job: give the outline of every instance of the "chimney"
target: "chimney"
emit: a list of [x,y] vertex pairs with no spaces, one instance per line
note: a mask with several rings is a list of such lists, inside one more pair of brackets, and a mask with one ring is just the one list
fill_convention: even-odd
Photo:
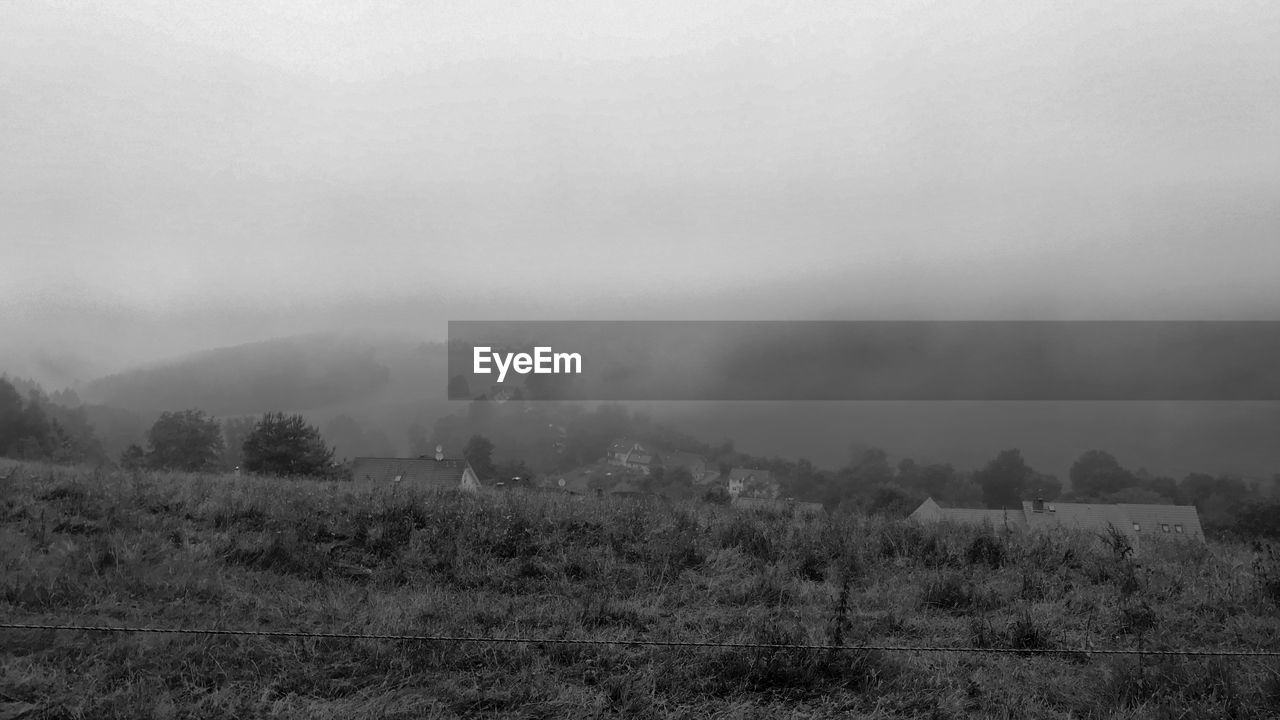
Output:
[[1038,513],[1044,513],[1044,501],[1040,498],[1036,498],[1032,504],[1033,508],[1033,512]]

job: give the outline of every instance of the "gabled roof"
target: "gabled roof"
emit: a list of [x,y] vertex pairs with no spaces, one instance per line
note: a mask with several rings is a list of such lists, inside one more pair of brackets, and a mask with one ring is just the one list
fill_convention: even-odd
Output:
[[642,452],[649,452],[648,448],[638,441],[628,438],[619,438],[612,443],[607,450],[608,454],[619,453],[626,453],[636,449]]
[[929,497],[909,518],[924,521],[948,521],[972,524],[990,523],[994,528],[1001,528],[1007,524],[1017,527],[1026,527],[1024,513],[1019,509],[981,509],[959,508],[942,508]]
[[1148,532],[1163,534],[1162,525],[1167,524],[1171,526],[1171,532],[1180,524],[1184,530],[1182,534],[1203,538],[1203,531],[1197,509],[1193,506],[1157,505],[1145,505],[1127,504],[1120,506],[1126,509],[1130,520],[1141,527],[1139,534],[1144,535]]
[[731,469],[728,480],[733,481],[745,481],[753,477],[757,480],[767,482],[771,480],[771,473],[767,470],[751,469],[738,467]]
[[[387,483],[398,482],[439,487],[457,488],[462,486],[464,478],[470,467],[465,459],[445,459],[437,460],[432,457],[400,458],[356,457],[352,463],[351,471],[353,480],[360,482]],[[470,473],[474,478],[474,470]]]
[[[1180,534],[1193,537],[1204,537],[1196,507],[1189,506],[1146,504],[1045,503],[1045,512],[1035,512],[1032,502],[1023,501],[1023,510],[1032,528],[1057,525],[1074,526],[1097,531],[1105,531],[1110,524],[1125,535],[1137,537],[1165,534],[1162,526],[1169,525],[1171,535]],[[1182,526],[1183,533],[1173,532],[1177,526]]]
[[1021,512],[1026,519],[1028,527],[1035,529],[1054,527],[1071,527],[1094,531],[1104,531],[1110,526],[1121,532],[1129,533],[1132,523],[1123,505],[1080,503],[1045,503],[1043,512],[1034,512],[1032,501],[1022,501]]
[[[908,517],[922,521],[948,520],[976,524],[989,521],[995,528],[1003,525],[1007,516],[1010,525],[1036,530],[1061,527],[1076,528],[1093,532],[1106,532],[1110,527],[1131,538],[1158,536],[1182,536],[1203,540],[1204,535],[1195,506],[1143,504],[1062,503],[1045,501],[1042,511],[1037,511],[1032,501],[1021,501],[1021,507],[1009,510],[942,508],[929,497]],[[1170,527],[1168,532],[1164,532],[1164,526]],[[1180,525],[1183,532],[1175,532]]]

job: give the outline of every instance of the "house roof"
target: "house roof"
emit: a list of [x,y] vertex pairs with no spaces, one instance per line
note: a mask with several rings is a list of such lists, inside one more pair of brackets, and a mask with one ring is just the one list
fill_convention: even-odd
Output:
[[401,482],[444,487],[459,487],[469,466],[465,459],[447,459],[437,460],[432,457],[400,458],[357,457],[352,461],[352,480],[379,483],[392,483],[399,477]]
[[648,452],[648,449],[641,443],[629,438],[619,438],[610,445],[607,452],[611,454],[614,453],[626,453],[638,448],[641,452]]
[[1193,506],[1157,505],[1145,505],[1128,504],[1120,506],[1125,508],[1130,520],[1141,527],[1140,533],[1146,533],[1149,527],[1151,532],[1163,532],[1161,525],[1168,524],[1172,526],[1183,525],[1183,533],[1203,537],[1203,531],[1197,509]]
[[925,521],[936,521],[943,520],[973,524],[989,523],[994,527],[1003,527],[1006,522],[1017,527],[1027,527],[1022,510],[951,508],[941,508],[929,497],[909,518]]
[[1035,512],[1031,501],[1022,501],[1021,513],[1026,520],[1027,526],[1033,529],[1039,529],[1062,526],[1097,531],[1105,531],[1109,526],[1123,532],[1129,532],[1132,523],[1123,505],[1073,503],[1045,503],[1043,512]]
[[[1032,501],[1022,501],[1021,507],[1009,510],[941,508],[930,497],[909,517],[924,521],[948,520],[971,523],[988,521],[997,526],[1003,523],[1006,513],[1011,524],[1030,529],[1045,529],[1059,527],[1070,527],[1104,533],[1110,526],[1130,538],[1165,535],[1164,526],[1170,526],[1169,535],[1182,535],[1199,539],[1204,537],[1197,510],[1194,506],[1143,504],[1062,503],[1045,502],[1042,511],[1036,511]],[[1182,526],[1182,533],[1176,533],[1177,526]]]
[[771,473],[767,470],[740,468],[731,469],[728,480],[733,481],[746,481],[754,476],[757,480],[767,482],[771,480]]

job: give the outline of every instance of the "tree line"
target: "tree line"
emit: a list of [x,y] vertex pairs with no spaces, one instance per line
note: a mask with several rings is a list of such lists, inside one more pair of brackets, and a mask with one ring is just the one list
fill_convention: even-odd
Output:
[[[823,503],[832,510],[905,517],[928,496],[948,506],[1002,508],[1035,499],[1082,502],[1195,504],[1208,531],[1280,537],[1280,476],[1264,481],[1192,472],[1180,480],[1126,468],[1106,450],[1084,451],[1070,468],[1068,488],[1058,478],[1032,468],[1017,449],[1005,449],[982,467],[968,472],[943,463],[918,463],[906,457],[894,463],[881,448],[856,448],[845,465],[835,469],[818,468],[808,460],[755,456],[737,450],[731,439],[712,444],[675,431],[621,405],[605,403],[589,408],[573,404],[510,402],[500,404],[478,399],[461,412],[441,417],[428,429],[420,422],[410,423],[407,438],[411,456],[430,455],[437,444],[463,453],[484,481],[529,478],[572,470],[601,460],[613,441],[626,436],[668,451],[698,453],[725,476],[733,466],[770,470],[786,496]],[[219,420],[198,409],[164,412],[145,433],[145,444],[131,443],[118,458],[121,466],[194,472],[235,470],[282,476],[342,476],[323,434],[300,415],[277,413]],[[33,383],[0,378],[0,456],[58,462],[109,462],[83,410],[67,392],[49,395]],[[328,425],[349,447],[374,447],[373,455],[394,455],[391,441],[381,431],[367,431],[348,416],[339,416]],[[653,491],[691,498],[688,474],[675,471],[648,480]]]
[[34,383],[0,375],[0,456],[29,460],[37,460],[68,463],[106,460],[105,453],[82,409],[58,403]]
[[[197,408],[163,413],[147,432],[146,447],[136,444],[130,445],[121,456],[121,465],[129,470],[141,468],[195,472],[241,470],[251,473],[290,477],[297,476],[327,477],[335,475],[334,452],[326,443],[319,430],[298,414],[268,413],[255,420],[240,418],[227,420],[224,425]],[[235,458],[237,462],[232,466],[227,458]]]
[[[603,403],[592,408],[547,402],[525,403],[517,398],[502,404],[480,400],[470,403],[465,411],[440,418],[429,433],[421,424],[410,427],[411,444],[424,452],[438,444],[477,450],[464,454],[496,477],[548,475],[586,466],[603,458],[612,442],[625,436],[664,450],[699,454],[724,475],[734,466],[769,470],[788,497],[824,503],[830,510],[905,517],[927,497],[951,507],[995,508],[1018,507],[1025,499],[1073,502],[1196,505],[1209,532],[1280,536],[1280,475],[1264,481],[1250,480],[1227,474],[1190,473],[1180,480],[1124,467],[1112,454],[1098,448],[1085,451],[1075,460],[1068,473],[1069,485],[1058,477],[1032,467],[1017,448],[1003,450],[981,467],[966,471],[945,463],[920,463],[906,457],[894,462],[885,450],[873,447],[855,448],[846,464],[835,469],[819,468],[806,459],[756,456],[736,450],[732,440],[710,443],[682,434],[618,404]],[[685,497],[678,474],[671,478],[649,479],[649,489],[676,497]]]

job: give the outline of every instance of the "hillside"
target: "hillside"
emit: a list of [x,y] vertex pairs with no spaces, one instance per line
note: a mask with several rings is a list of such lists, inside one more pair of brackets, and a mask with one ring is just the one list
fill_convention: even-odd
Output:
[[330,335],[314,335],[215,349],[94,380],[78,390],[85,401],[133,410],[164,410],[197,407],[216,415],[252,414],[281,409],[311,410],[381,397],[390,383],[391,370],[370,344]]
[[[820,466],[834,468],[849,462],[851,445],[884,447],[893,457],[951,463],[961,468],[977,468],[1002,449],[1017,446],[1036,468],[1063,477],[1073,460],[1087,449],[1106,449],[1131,466],[1178,478],[1190,472],[1227,473],[1266,478],[1280,470],[1280,447],[1272,441],[1280,432],[1280,408],[1274,403],[1148,402],[653,402],[632,404],[673,429],[715,444],[731,437],[741,451],[759,455],[809,459]],[[195,407],[223,417],[278,410],[303,412],[322,426],[341,413],[354,417],[370,430],[383,433],[401,453],[411,451],[410,425],[429,429],[443,417],[466,406],[446,400],[447,358],[443,344],[422,343],[391,335],[322,334],[228,347],[164,361],[93,381],[77,389],[86,404],[106,407],[90,412],[110,447],[162,411]],[[522,448],[499,446],[499,454],[516,455]]]
[[[743,515],[697,503],[658,507],[547,495],[384,495],[333,485],[165,475],[97,475],[55,468],[6,464],[0,491],[0,618],[13,623],[547,639],[705,641],[709,647],[653,647],[545,642],[477,643],[0,630],[0,713],[41,713],[46,717],[263,716],[286,718],[441,717],[699,717],[1054,718],[1273,717],[1280,708],[1280,667],[1249,659],[1041,654],[1078,648],[1273,649],[1280,645],[1278,561],[1251,565],[1253,554],[1244,546],[1215,544],[1206,549],[1167,547],[1132,563],[1086,536],[1004,537],[971,528],[925,529],[863,518],[796,523],[780,517]],[[1023,653],[854,651],[717,647],[714,643],[977,647]]]

